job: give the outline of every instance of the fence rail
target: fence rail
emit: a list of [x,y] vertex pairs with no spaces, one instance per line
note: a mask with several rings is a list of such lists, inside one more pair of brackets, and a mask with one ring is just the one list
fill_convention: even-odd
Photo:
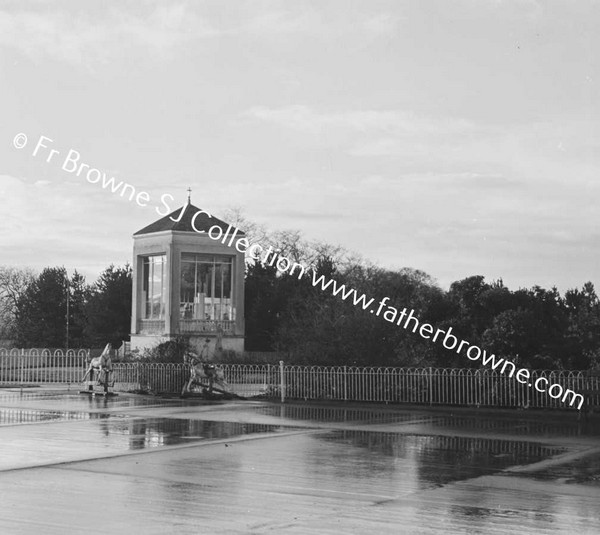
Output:
[[[247,397],[262,397],[268,399],[326,400],[494,407],[567,408],[569,404],[517,381],[513,378],[490,370],[423,368],[399,368],[339,366],[333,367],[285,365],[281,363],[258,365],[232,364],[221,365],[231,392]],[[81,380],[90,357],[90,350],[51,351],[46,349],[14,350],[0,349],[0,384],[74,384]],[[158,393],[179,393],[191,374],[189,369],[185,364],[138,363],[114,363],[115,389],[125,391],[143,390]],[[547,379],[547,385],[557,384],[576,393],[595,391],[593,395],[586,394],[588,406],[600,407],[600,377],[576,371],[531,371],[530,383],[541,377]]]

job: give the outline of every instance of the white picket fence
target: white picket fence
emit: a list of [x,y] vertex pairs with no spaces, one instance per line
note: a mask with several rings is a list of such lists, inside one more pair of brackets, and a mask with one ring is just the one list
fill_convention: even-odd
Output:
[[[260,365],[226,364],[222,366],[230,390],[240,396],[280,400],[290,399],[351,401],[432,405],[449,405],[493,407],[569,408],[568,404],[495,371],[467,369],[366,367],[336,366],[301,366],[287,365],[282,362],[278,365],[270,364]],[[47,349],[15,350],[0,349],[0,385],[55,384],[79,384],[91,356],[88,350],[52,351]],[[179,393],[191,374],[189,368],[183,364],[145,363],[114,363],[115,389],[123,391],[146,391],[154,393]],[[600,377],[588,377],[585,372],[557,371],[531,371],[531,384],[539,377],[545,377],[548,382],[576,392],[600,390]],[[589,405],[600,407],[600,394],[587,396]]]
[[10,349],[0,349],[0,384],[14,385],[37,384],[69,384],[78,383],[82,378],[86,365],[89,360],[90,350]]
[[[569,404],[517,381],[507,375],[486,369],[399,368],[383,367],[331,367],[283,366],[285,397],[299,399],[321,399],[438,405],[452,405],[488,407],[562,408],[569,408]],[[532,370],[529,381],[532,385],[540,377],[547,379],[546,388],[553,384],[559,384],[565,392],[568,388],[576,393],[592,389],[600,392],[600,377],[588,377],[585,372],[572,371]],[[600,406],[600,394],[588,398],[590,406]]]

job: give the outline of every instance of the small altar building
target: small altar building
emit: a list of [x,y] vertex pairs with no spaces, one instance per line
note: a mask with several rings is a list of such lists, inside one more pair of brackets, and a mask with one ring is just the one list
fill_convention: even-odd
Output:
[[[244,350],[244,279],[245,265],[244,254],[228,244],[229,237],[236,233],[236,237],[245,236],[242,232],[192,205],[189,199],[187,204],[144,228],[134,234],[132,315],[131,330],[131,350],[148,348],[179,336],[189,337],[192,346],[199,349],[207,338],[211,338],[211,346],[240,352]],[[211,236],[215,237],[222,231],[222,239],[214,239],[208,236],[212,227]]]

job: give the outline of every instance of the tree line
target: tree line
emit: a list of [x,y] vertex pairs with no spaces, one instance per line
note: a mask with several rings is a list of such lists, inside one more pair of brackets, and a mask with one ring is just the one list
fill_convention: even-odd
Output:
[[[300,264],[314,266],[317,276],[324,276],[375,299],[374,304],[385,297],[390,297],[388,304],[400,309],[414,310],[419,321],[447,331],[451,326],[453,335],[512,361],[517,365],[534,369],[587,369],[600,366],[600,302],[592,282],[586,282],[581,288],[569,289],[562,296],[556,288],[546,289],[539,286],[509,290],[501,280],[487,281],[479,274],[452,283],[448,290],[443,290],[432,277],[420,270],[407,268],[397,270],[385,269],[341,248],[322,243],[306,242],[298,232],[265,233],[263,229],[250,225],[251,232],[283,255]],[[460,355],[376,315],[313,285],[311,274],[298,278],[297,274],[278,273],[275,267],[256,259],[247,265],[245,314],[246,320],[246,350],[290,352],[291,361],[310,364],[424,367],[480,367],[479,363]]]
[[[317,272],[379,300],[387,296],[398,309],[414,310],[421,324],[428,323],[445,331],[451,327],[453,335],[525,367],[536,369],[586,369],[600,365],[600,303],[592,282],[585,283],[582,288],[569,290],[562,297],[555,287],[549,290],[537,286],[511,291],[500,280],[489,283],[481,276],[473,276],[452,283],[448,291],[444,291],[425,273],[412,269],[390,270],[359,265],[340,267],[328,257],[317,264]],[[292,352],[295,362],[328,365],[363,365],[421,367],[480,367],[458,354],[370,313],[362,308],[312,286],[312,276],[299,279],[293,275],[277,274],[275,268],[257,262],[248,267],[246,283],[246,346],[248,350],[274,350]]]
[[37,274],[31,270],[0,266],[0,339],[8,340],[18,347],[80,348],[102,346],[109,342],[116,347],[129,338],[131,311],[132,279],[130,266],[118,267],[112,265],[105,269],[93,284],[87,284],[84,277],[76,271],[70,276],[64,267],[47,267]]
[[[420,322],[445,330],[451,327],[454,335],[522,366],[537,369],[586,369],[600,365],[600,301],[591,282],[561,295],[556,288],[546,289],[539,286],[509,290],[501,280],[488,282],[478,274],[452,283],[445,291],[427,273],[409,268],[394,270],[379,267],[342,248],[319,242],[306,242],[298,231],[268,232],[235,213],[229,215],[235,225],[244,229],[251,240],[272,246],[278,253],[323,275],[378,301],[389,296],[389,305],[414,311]],[[276,267],[255,258],[246,264],[245,301],[246,351],[283,351],[296,363],[343,365],[470,367],[481,365],[415,334],[313,285],[310,271],[300,278],[294,273],[278,273]],[[0,267],[0,339],[9,339],[20,347],[97,347],[110,342],[116,346],[129,338],[131,306],[131,266],[117,267],[110,265],[91,286],[76,272],[69,276],[63,267],[49,267],[36,274],[30,270]]]

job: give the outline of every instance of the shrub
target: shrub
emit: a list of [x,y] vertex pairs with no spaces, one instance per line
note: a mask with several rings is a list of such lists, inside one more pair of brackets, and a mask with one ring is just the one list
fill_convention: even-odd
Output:
[[134,350],[123,360],[127,362],[171,363],[183,363],[183,357],[186,352],[191,350],[189,339],[184,337],[177,337],[175,339],[161,343],[151,348],[147,348],[142,350]]

